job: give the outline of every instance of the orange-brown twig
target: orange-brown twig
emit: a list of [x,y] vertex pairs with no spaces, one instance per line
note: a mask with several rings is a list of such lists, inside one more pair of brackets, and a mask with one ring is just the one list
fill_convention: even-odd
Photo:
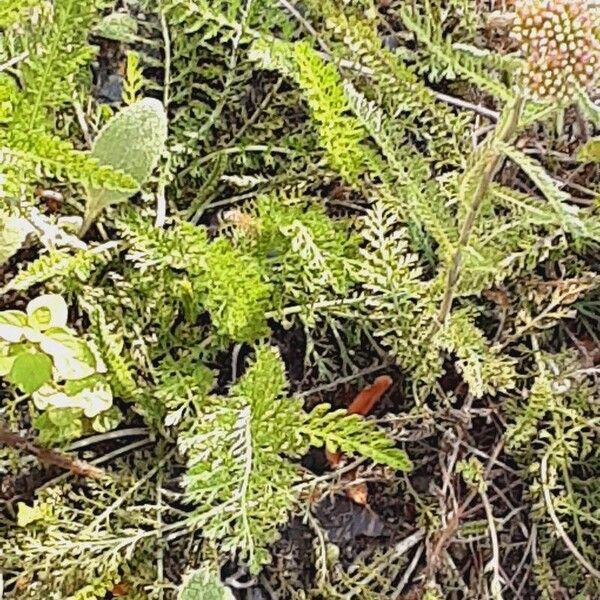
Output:
[[73,458],[63,453],[36,446],[26,438],[18,434],[0,428],[0,444],[24,451],[34,456],[41,462],[54,465],[71,472],[76,475],[98,479],[105,477],[106,475],[105,471],[90,464]]
[[372,385],[365,387],[353,400],[347,409],[349,414],[358,414],[363,416],[367,416],[371,412],[375,405],[381,398],[386,391],[393,385],[393,381],[391,377],[387,375],[383,375],[376,378]]
[[[347,410],[349,414],[357,414],[363,416],[367,416],[385,393],[392,386],[393,382],[392,378],[387,375],[383,375],[376,378],[374,382],[360,391],[349,405]],[[335,469],[340,463],[344,455],[340,452],[326,452],[326,456],[330,466]]]

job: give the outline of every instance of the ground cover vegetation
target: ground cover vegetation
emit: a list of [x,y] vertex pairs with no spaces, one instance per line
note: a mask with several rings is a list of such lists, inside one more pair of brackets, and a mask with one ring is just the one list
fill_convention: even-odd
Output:
[[599,398],[600,246],[600,108],[597,78],[600,62],[600,5],[583,0],[5,0],[0,4],[0,598],[48,600],[245,598],[250,599],[594,599],[600,597],[600,402]]

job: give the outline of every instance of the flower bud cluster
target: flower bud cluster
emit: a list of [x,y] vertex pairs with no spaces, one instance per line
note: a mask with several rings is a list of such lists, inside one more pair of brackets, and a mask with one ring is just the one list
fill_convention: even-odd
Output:
[[594,27],[587,0],[517,0],[515,7],[516,17],[512,33],[520,43],[526,62],[523,71],[523,85],[536,99],[558,101],[571,99],[578,86],[588,87],[596,80],[597,72],[600,67],[600,45],[594,34]]

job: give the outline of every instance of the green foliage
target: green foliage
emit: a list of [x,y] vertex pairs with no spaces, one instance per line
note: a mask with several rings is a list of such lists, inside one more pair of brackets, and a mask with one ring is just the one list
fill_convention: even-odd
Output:
[[577,159],[584,162],[600,162],[600,138],[592,138],[587,141],[577,152]]
[[134,104],[139,101],[145,84],[139,54],[133,51],[129,51],[127,54],[127,59],[125,78],[123,85],[123,100],[125,104],[129,106]]
[[286,382],[284,366],[277,351],[266,346],[259,346],[253,361],[244,374],[230,389],[227,397],[210,397],[200,417],[192,422],[180,441],[182,450],[187,453],[186,496],[196,507],[193,517],[194,523],[202,525],[204,535],[221,540],[220,545],[224,551],[237,552],[254,573],[270,558],[265,546],[276,539],[278,526],[286,521],[294,501],[292,486],[299,475],[297,467],[290,461],[300,458],[311,445],[322,446],[368,457],[377,462],[404,470],[410,469],[411,464],[404,452],[394,447],[393,442],[370,423],[355,415],[347,415],[342,411],[328,412],[328,405],[321,405],[308,414],[303,411],[301,399],[286,397]]
[[[542,529],[552,523],[552,514],[559,519],[566,535],[577,541],[578,549],[593,568],[599,568],[597,553],[598,535],[596,524],[597,479],[594,475],[599,461],[597,438],[594,427],[598,417],[598,408],[590,400],[594,393],[592,384],[573,369],[576,360],[571,352],[556,355],[539,354],[537,358],[539,372],[527,398],[513,398],[510,407],[511,422],[507,434],[509,447],[521,466],[528,483],[534,518]],[[592,595],[598,593],[598,582],[589,576],[588,571],[571,555],[565,562],[557,559],[564,550],[563,541],[555,536],[544,533],[540,542],[543,562],[553,577],[568,581],[573,588]],[[537,573],[540,589],[547,590],[547,577],[540,563]],[[583,471],[589,476],[580,476]]]
[[340,77],[335,65],[326,63],[308,44],[297,44],[294,49],[294,58],[297,70],[298,84],[304,92],[314,118],[319,124],[320,139],[333,168],[346,178],[352,181],[356,180],[367,168],[368,163],[373,160],[368,150],[361,145],[366,140],[366,132],[355,118],[348,115],[350,107],[344,93]]
[[[45,424],[51,427],[42,433],[45,441],[64,441],[70,437],[65,432],[65,424],[69,429],[75,438],[82,433],[80,418],[73,419],[80,424],[72,427],[64,421],[60,421],[62,410],[74,411],[88,419],[92,428],[98,430],[102,427],[100,415],[112,408],[112,393],[102,374],[107,370],[87,341],[78,338],[75,332],[67,327],[67,307],[61,296],[47,295],[32,300],[27,307],[27,313],[15,310],[0,312],[0,374],[31,398],[33,406],[40,411],[55,411],[55,418],[49,416],[37,420],[37,426],[43,428]],[[51,430],[61,431],[56,440],[52,438]],[[74,415],[68,412],[69,419]]]
[[134,396],[137,389],[137,384],[131,372],[132,367],[124,356],[122,335],[114,331],[106,321],[106,315],[99,305],[85,306],[91,322],[89,331],[107,368],[107,377],[115,394],[123,399],[130,399]]
[[415,35],[417,42],[424,46],[428,61],[429,70],[433,69],[434,79],[440,67],[445,71],[445,75],[451,78],[464,78],[491,94],[494,98],[507,102],[512,99],[513,94],[509,87],[505,85],[495,73],[490,73],[490,62],[494,67],[502,66],[508,72],[514,65],[507,61],[503,64],[502,60],[499,56],[476,49],[472,52],[457,49],[450,41],[441,34],[441,27],[435,27],[435,20],[431,18],[431,14],[422,9],[416,11],[409,8],[403,8],[400,12],[400,16],[407,29]]
[[371,423],[356,415],[347,415],[345,411],[327,412],[330,407],[322,403],[309,414],[310,419],[306,426],[305,433],[309,438],[310,444],[319,447],[324,446],[330,451],[342,450],[346,453],[365,456],[377,463],[387,465],[401,471],[408,471],[412,469],[412,464],[405,453],[397,448],[392,440]]
[[57,289],[70,291],[74,288],[80,288],[82,283],[89,279],[94,269],[106,261],[113,246],[109,245],[99,246],[85,250],[79,250],[72,254],[63,250],[52,249],[46,254],[31,262],[19,272],[2,289],[3,293],[11,290],[20,291],[29,290],[32,286],[49,281]]
[[547,200],[549,205],[555,212],[560,225],[567,231],[576,235],[586,234],[584,225],[578,215],[579,209],[568,204],[569,196],[564,192],[558,189],[555,183],[542,165],[515,149],[507,146],[502,148],[505,154],[519,165],[538,187]]
[[132,222],[133,227],[124,233],[132,244],[132,256],[140,269],[174,269],[186,271],[187,277],[185,284],[179,276],[180,300],[190,317],[200,313],[199,306],[209,312],[213,325],[219,334],[237,341],[252,341],[268,333],[265,314],[271,305],[271,286],[266,282],[258,260],[234,247],[225,237],[209,242],[206,229],[185,223],[166,231],[158,230],[138,222]]
[[449,107],[438,101],[432,91],[404,58],[382,46],[376,23],[358,14],[347,14],[334,3],[328,1],[322,2],[309,2],[318,11],[324,13],[327,27],[331,32],[336,52],[341,57],[370,71],[367,80],[356,78],[354,85],[350,84],[347,73],[344,83],[345,93],[352,110],[377,143],[389,164],[397,174],[404,174],[408,169],[405,161],[417,159],[408,142],[416,142],[427,147],[427,153],[435,161],[441,164],[461,163],[464,151],[465,133],[469,115],[454,113]]
[[286,198],[276,195],[259,197],[246,212],[231,211],[224,216],[233,226],[236,246],[245,252],[255,256],[261,262],[261,269],[277,294],[276,302],[284,307],[292,303],[307,307],[315,298],[345,294],[351,286],[351,264],[357,257],[358,236],[348,233],[349,221],[344,219],[331,219],[317,200]]
[[229,588],[222,583],[219,577],[206,568],[202,568],[189,574],[184,581],[178,594],[178,600],[233,600],[234,597]]
[[[28,600],[45,597],[51,600],[101,599],[119,583],[126,582],[129,596],[135,600],[159,600],[158,592],[154,590],[157,574],[151,558],[158,547],[158,505],[152,506],[147,503],[157,498],[156,486],[157,464],[139,452],[131,470],[120,460],[115,466],[122,474],[119,480],[86,481],[81,485],[70,483],[55,485],[40,491],[32,507],[44,515],[23,527],[17,527],[14,518],[0,517],[2,564],[5,581],[27,576],[28,586],[18,594]],[[165,507],[163,515],[174,515],[171,508]]]
[[85,431],[83,410],[78,408],[48,408],[36,416],[32,420],[33,425],[38,431],[38,439],[40,443],[47,446],[58,445],[63,445],[81,437]]
[[551,382],[543,375],[536,379],[530,391],[525,404],[517,413],[515,421],[507,432],[507,437],[509,444],[512,449],[526,449],[537,436],[542,419],[548,410],[552,410],[554,403]]
[[94,22],[98,17],[101,1],[95,1],[82,4],[74,0],[58,0],[50,10],[43,13],[43,23],[26,22],[23,33],[18,39],[21,49],[28,50],[28,56],[20,67],[20,76],[23,83],[23,91],[15,108],[14,122],[26,124],[24,134],[45,130],[52,120],[58,109],[71,100],[73,87],[80,74],[80,68],[92,58],[93,50],[87,41],[87,36]]
[[50,357],[41,352],[36,352],[24,351],[14,356],[10,372],[7,375],[7,379],[12,383],[19,387],[24,393],[29,394],[38,391],[41,387],[52,379],[52,361]]
[[251,257],[237,250],[226,239],[220,239],[210,243],[203,266],[204,274],[194,279],[192,284],[203,299],[202,303],[210,314],[214,325],[219,332],[237,341],[251,341],[263,336],[268,332],[265,315],[271,303],[271,287],[266,283],[258,262]]
[[476,458],[472,457],[472,459],[460,461],[457,465],[456,471],[461,474],[464,480],[480,492],[485,491],[486,487],[482,463]]
[[350,105],[345,96],[341,78],[335,65],[326,63],[322,57],[306,43],[298,43],[291,45],[280,43],[266,44],[256,43],[253,52],[266,68],[277,68],[294,77],[304,93],[314,119],[318,123],[320,142],[332,167],[345,178],[354,182],[374,164],[375,158],[372,152],[364,143],[367,138],[367,132],[356,118],[350,115]]
[[[426,597],[505,595],[599,597],[589,566],[598,569],[598,404],[595,399],[598,227],[593,138],[580,144],[579,167],[569,154],[589,126],[599,127],[598,107],[581,90],[578,113],[526,102],[512,82],[520,66],[501,18],[466,0],[417,0],[413,2],[233,0],[140,0],[136,3],[6,0],[0,9],[0,372],[1,426],[36,438],[18,448],[0,449],[1,493],[25,485],[28,504],[4,503],[0,513],[1,584],[8,599],[97,600],[126,591],[132,600],[168,600],[231,595],[217,574],[227,572],[232,588],[265,568],[258,583],[286,598],[380,598],[412,593],[408,581],[422,581],[423,555],[438,538],[460,571],[427,559]],[[355,500],[367,485],[369,507],[350,506],[347,524],[381,526],[401,518],[410,536],[392,544],[387,534],[336,548],[338,531],[321,504],[345,492]],[[54,446],[107,469],[103,480],[52,478],[36,445]],[[346,400],[372,380],[372,373],[391,374],[394,384],[373,411],[380,422],[347,412]],[[118,70],[124,77],[122,104],[114,115],[92,97],[98,83]],[[464,504],[466,494],[479,493],[488,521],[473,502],[460,516],[460,562],[456,562],[451,510]],[[302,464],[318,465],[324,450],[361,463],[316,475]],[[509,573],[526,532],[530,534],[512,580],[503,581],[495,566]],[[111,205],[107,222],[79,239],[99,211]],[[536,572],[537,585],[520,589],[520,573]],[[89,33],[103,40],[95,67]],[[74,223],[86,197],[88,201],[83,229]],[[21,458],[31,450],[41,464]]]
[[95,139],[91,155],[99,164],[125,173],[135,181],[138,187],[125,193],[119,190],[113,190],[95,185],[87,187],[86,219],[93,219],[109,205],[125,201],[144,184],[156,166],[165,145],[167,134],[167,117],[162,103],[156,99],[146,98],[120,111],[108,122]]
[[440,345],[448,351],[457,354],[456,366],[469,386],[469,390],[477,399],[485,395],[493,395],[500,391],[505,391],[514,387],[516,378],[515,361],[508,356],[490,347],[486,340],[482,331],[475,326],[473,316],[467,308],[453,312],[445,328],[441,333],[439,341]]
[[[252,38],[252,30],[276,32],[278,39],[289,40],[298,27],[273,0],[257,0],[248,4],[246,13],[238,0],[226,2],[217,7],[211,1],[167,0],[162,6],[171,29],[186,35],[172,35],[171,83],[169,87],[171,117],[170,124],[171,138],[169,144],[172,179],[170,194],[173,202],[193,214],[200,214],[208,203],[228,196],[232,192],[222,175],[233,174],[238,177],[272,175],[259,185],[261,192],[276,191],[293,179],[301,180],[307,169],[315,170],[313,159],[316,141],[312,126],[304,119],[299,119],[298,92],[276,82],[263,73],[257,74],[265,95],[254,96],[251,92],[255,84],[255,64],[249,60],[247,50]],[[240,22],[245,24],[238,39]],[[241,98],[246,98],[248,102],[237,102]],[[156,7],[150,2],[150,10]]]
[[80,83],[82,69],[91,59],[93,51],[87,40],[90,29],[97,18],[102,0],[83,3],[73,0],[60,0],[31,15],[27,10],[31,2],[17,9],[20,3],[8,2],[13,7],[13,18],[26,17],[13,35],[7,60],[21,53],[25,55],[19,65],[19,88],[11,92],[9,112],[3,119],[7,125],[0,133],[0,145],[13,154],[17,169],[4,172],[4,186],[18,187],[26,182],[35,181],[40,167],[58,179],[65,177],[72,181],[124,191],[135,187],[135,183],[126,175],[101,166],[86,153],[76,150],[72,143],[56,136],[53,131],[59,110],[71,101],[74,87]]
[[6,1],[0,9],[0,30],[6,30],[20,23],[22,18],[35,8],[40,6],[43,0],[24,0],[19,2],[13,1]]

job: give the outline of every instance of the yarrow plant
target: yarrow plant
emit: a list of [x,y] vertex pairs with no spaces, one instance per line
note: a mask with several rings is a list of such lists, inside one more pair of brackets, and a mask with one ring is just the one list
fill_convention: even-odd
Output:
[[578,86],[589,87],[596,79],[596,73],[599,63],[600,45],[593,32],[593,24],[587,0],[519,0],[516,4],[516,17],[513,34],[520,43],[526,62],[523,71],[523,86],[532,93],[536,99],[549,101],[556,100],[568,100],[572,98]]
[[515,0],[487,3],[464,0],[361,1],[185,0],[0,0],[0,596],[6,600],[199,600],[231,600],[239,596],[342,600],[348,598],[600,598],[600,403],[596,402],[600,311],[599,216],[600,108],[596,101],[600,31],[597,0]]

